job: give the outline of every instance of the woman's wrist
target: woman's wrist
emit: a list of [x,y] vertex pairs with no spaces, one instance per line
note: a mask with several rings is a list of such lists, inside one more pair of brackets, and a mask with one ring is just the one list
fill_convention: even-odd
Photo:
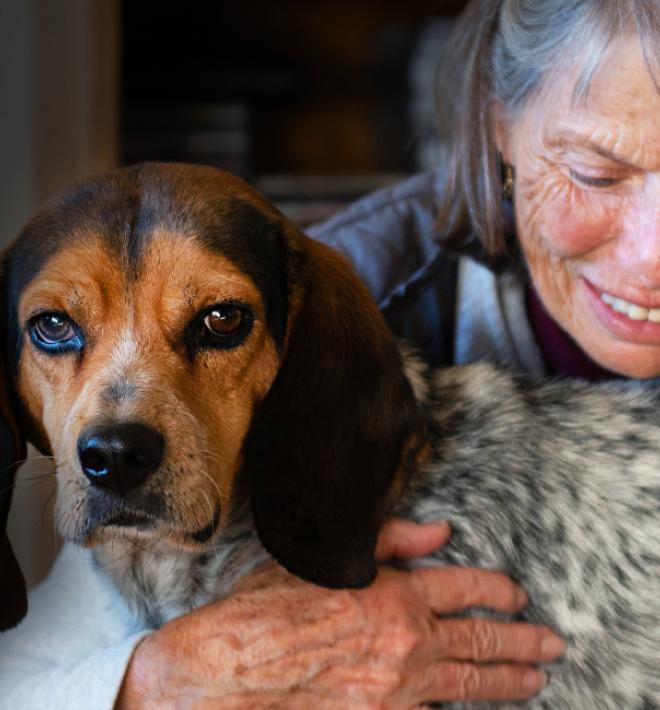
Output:
[[149,652],[148,645],[154,634],[142,639],[135,648],[131,657],[122,681],[115,703],[114,710],[132,710],[143,706],[149,695],[149,675],[145,670],[145,657]]

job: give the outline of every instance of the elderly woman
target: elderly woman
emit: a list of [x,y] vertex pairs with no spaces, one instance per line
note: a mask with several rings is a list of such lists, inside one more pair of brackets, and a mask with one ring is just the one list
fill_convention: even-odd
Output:
[[[616,375],[640,378],[660,375],[660,5],[656,0],[472,0],[458,24],[444,66],[442,106],[446,160],[437,171],[363,200],[312,233],[346,253],[368,284],[395,332],[415,342],[429,360],[439,365],[487,359],[521,371],[598,378]],[[132,634],[128,622],[102,595],[86,594],[75,600],[75,636],[87,639],[77,660],[58,660],[73,628],[71,614],[48,614],[48,604],[70,571],[62,560],[33,603],[42,636],[37,641],[20,626],[11,642],[23,655],[0,671],[1,698],[11,697],[11,707],[46,707],[54,686],[65,706],[118,707],[193,705],[203,707],[413,707],[429,700],[526,698],[540,689],[544,677],[528,664],[560,654],[563,645],[545,628],[482,621],[439,619],[435,614],[476,604],[514,610],[524,603],[524,595],[499,574],[438,568],[429,586],[417,575],[384,568],[374,586],[359,592],[326,591],[295,579],[273,565],[248,577],[230,598],[183,616],[148,635]],[[386,526],[380,541],[381,556],[411,557],[428,552],[448,537],[445,525],[418,527],[398,521]],[[115,623],[116,632],[105,636],[95,631]]]

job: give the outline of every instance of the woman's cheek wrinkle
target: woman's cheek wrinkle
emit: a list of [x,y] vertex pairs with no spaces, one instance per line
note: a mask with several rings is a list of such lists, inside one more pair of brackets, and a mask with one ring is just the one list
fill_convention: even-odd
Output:
[[535,232],[538,225],[542,223],[543,219],[543,214],[547,214],[549,206],[553,204],[556,198],[555,192],[557,187],[556,182],[553,178],[546,175],[538,176],[539,175],[521,182],[520,187],[522,194],[522,203],[524,206],[524,211],[517,215],[519,224],[525,224],[524,232]]

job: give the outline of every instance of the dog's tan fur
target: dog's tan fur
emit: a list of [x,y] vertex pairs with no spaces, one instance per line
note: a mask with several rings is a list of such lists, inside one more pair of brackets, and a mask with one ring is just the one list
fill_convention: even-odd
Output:
[[[240,459],[240,450],[255,407],[262,401],[276,374],[280,359],[265,326],[265,308],[255,284],[227,259],[202,248],[195,242],[164,232],[152,237],[138,277],[130,281],[117,261],[94,236],[52,258],[19,300],[19,318],[23,323],[40,310],[66,311],[89,334],[89,355],[83,359],[50,357],[33,348],[25,348],[18,375],[18,391],[33,420],[40,423],[58,465],[57,526],[66,538],[77,538],[88,485],[79,472],[76,444],[83,430],[99,419],[146,421],[163,433],[168,444],[160,485],[168,504],[168,525],[139,537],[171,542],[173,548],[195,546],[184,533],[196,530],[211,522],[218,507],[226,516]],[[235,350],[205,352],[193,369],[186,360],[180,333],[190,318],[207,305],[229,300],[240,300],[250,304],[257,315],[252,335],[244,346]],[[102,528],[84,543],[94,545],[117,534],[116,529]],[[132,387],[131,395],[115,398],[107,393],[120,383]]]

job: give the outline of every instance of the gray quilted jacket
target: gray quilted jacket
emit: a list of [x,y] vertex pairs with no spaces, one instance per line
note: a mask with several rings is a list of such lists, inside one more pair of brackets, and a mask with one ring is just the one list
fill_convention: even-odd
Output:
[[441,230],[436,220],[436,207],[442,184],[442,172],[434,171],[418,175],[393,187],[368,195],[325,223],[309,230],[309,234],[344,253],[349,259],[374,296],[391,328],[400,337],[412,343],[431,364],[438,365],[486,360],[518,370],[539,374],[545,371],[543,362],[529,325],[524,303],[524,286],[520,276],[512,273],[496,274],[469,258],[451,256],[438,245]]

